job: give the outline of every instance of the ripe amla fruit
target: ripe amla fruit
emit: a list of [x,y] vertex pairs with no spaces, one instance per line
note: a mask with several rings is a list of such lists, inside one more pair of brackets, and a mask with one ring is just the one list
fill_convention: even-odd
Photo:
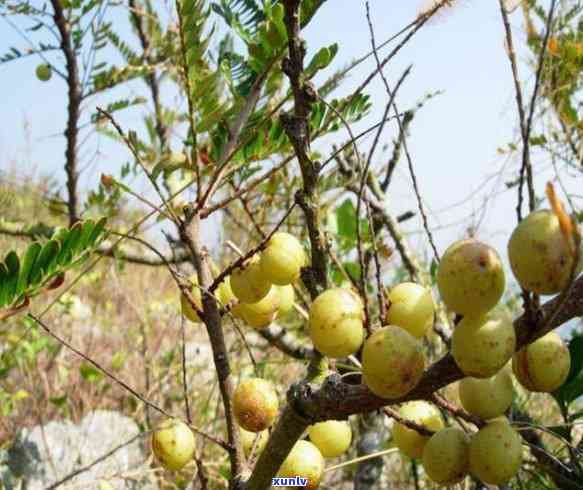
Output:
[[268,442],[269,434],[267,430],[262,431],[257,433],[248,431],[240,427],[240,433],[242,446],[246,457],[250,456],[253,448],[255,444],[255,450],[254,454],[259,455],[263,450]]
[[[439,411],[436,407],[431,404],[424,401],[414,401],[404,404],[399,411],[399,415],[403,418],[411,421],[423,426],[429,430],[435,432],[441,430],[444,426],[443,420]],[[407,427],[395,421],[392,432],[393,437],[396,445],[403,454],[413,459],[421,458],[423,453],[424,448],[430,437],[421,434],[415,430]]]
[[482,379],[468,377],[461,380],[458,385],[460,402],[466,411],[483,419],[491,419],[503,415],[510,406],[513,400],[514,392],[512,377],[509,371],[503,367],[498,373],[491,377]]
[[541,392],[552,392],[559,388],[566,380],[570,370],[571,361],[569,349],[556,332],[552,331],[518,351],[513,357],[512,366],[516,378],[528,391]]
[[185,422],[175,419],[167,419],[152,433],[152,449],[154,454],[157,459],[166,469],[175,470],[179,470],[185,466],[193,458],[195,447],[195,439],[192,431]]
[[260,264],[261,273],[266,280],[273,284],[282,286],[290,284],[296,281],[300,276],[301,268],[305,266],[307,261],[305,252],[299,240],[291,234],[283,232],[276,232],[270,239],[266,247],[261,253]]
[[438,267],[437,280],[438,287],[442,300],[450,310],[461,315],[475,315],[486,312],[493,308],[501,298],[505,288],[505,276],[501,260],[496,250],[486,244],[474,239],[466,239],[454,243],[445,252]]
[[244,429],[253,432],[259,432],[265,430],[273,424],[278,413],[279,405],[277,395],[273,386],[269,381],[259,378],[250,378],[242,381],[235,391],[233,398],[233,411],[239,425]]
[[362,365],[363,381],[373,393],[382,398],[397,398],[406,394],[416,386],[422,376],[425,366],[425,359],[420,341],[398,326],[385,326],[374,332],[365,342],[362,355]]
[[348,421],[342,421],[330,420],[324,422],[316,423],[308,428],[308,433],[311,441],[320,451],[325,458],[332,458],[340,456],[347,451],[350,446],[352,439],[352,430]]
[[422,456],[422,463],[426,473],[433,482],[442,485],[453,485],[463,480],[469,471],[469,453],[470,437],[462,430],[455,427],[451,427],[440,430],[429,439],[424,448]]
[[317,488],[323,475],[325,464],[323,456],[315,445],[308,441],[304,440],[298,440],[295,444],[283,463],[278,472],[277,476],[283,478],[302,477],[308,480],[307,484],[305,488],[312,490]]
[[256,255],[251,258],[240,268],[236,268],[231,275],[230,283],[233,294],[243,303],[256,303],[265,297],[269,292],[272,286],[270,282],[262,275],[259,264],[259,257]]
[[511,317],[504,310],[496,309],[484,315],[464,317],[453,331],[451,352],[457,365],[465,375],[477,378],[484,378],[491,377],[504,367],[514,353],[516,345],[516,336]]
[[508,245],[508,253],[512,272],[521,286],[525,289],[538,294],[549,295],[558,293],[567,286],[574,258],[561,231],[558,217],[550,210],[538,210],[530,214],[520,222],[511,235]]
[[233,307],[233,314],[245,321],[248,325],[256,329],[261,329],[267,327],[277,317],[280,304],[280,297],[276,288],[272,287],[267,295],[262,299],[256,303],[240,303]]
[[325,291],[318,296],[311,305],[309,313],[309,328],[310,336],[317,350],[328,357],[339,358],[348,356],[358,351],[364,339],[364,310],[362,302],[359,296],[351,290],[342,288],[333,288]]
[[431,290],[413,282],[404,282],[393,287],[388,293],[389,305],[388,311],[386,317],[386,323],[398,326],[406,330],[415,337],[419,338],[424,336],[433,323],[434,315],[434,305]]
[[471,437],[469,453],[470,457],[470,469],[471,473],[485,483],[493,485],[503,485],[517,474],[522,463],[522,447],[520,435],[512,428],[507,420],[496,419],[490,422]]
[[[219,285],[215,291],[215,295],[220,305],[224,306],[236,299],[230,287],[230,278],[226,277]],[[189,321],[196,323],[201,322],[201,319],[184,294],[181,294],[181,305],[182,313]],[[198,279],[195,273],[190,279],[190,280],[193,285],[191,292],[192,296],[197,307],[202,311],[202,296],[200,288],[198,286]]]
[[41,81],[45,82],[51,79],[52,75],[52,69],[50,65],[45,63],[41,64],[39,64],[36,69],[36,75],[38,80]]

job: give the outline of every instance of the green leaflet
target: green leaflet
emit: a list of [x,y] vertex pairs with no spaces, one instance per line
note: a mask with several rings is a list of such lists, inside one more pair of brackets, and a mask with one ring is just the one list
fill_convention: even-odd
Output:
[[77,223],[69,229],[63,228],[55,230],[50,240],[44,243],[38,242],[31,243],[19,259],[15,251],[10,251],[0,264],[0,308],[8,308],[27,297],[32,297],[39,293],[52,279],[85,260],[91,251],[105,237],[105,217],[98,221],[88,220]]

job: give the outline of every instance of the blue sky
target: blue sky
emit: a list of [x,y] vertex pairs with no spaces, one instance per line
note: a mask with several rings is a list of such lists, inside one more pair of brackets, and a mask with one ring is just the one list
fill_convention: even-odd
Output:
[[[428,92],[444,91],[420,110],[412,126],[409,147],[440,252],[452,241],[465,235],[468,224],[478,222],[485,197],[497,196],[489,205],[478,230],[478,236],[493,244],[505,258],[505,245],[515,222],[515,192],[496,193],[503,190],[505,181],[512,179],[517,160],[507,162],[508,173],[500,179],[492,179],[506,163],[496,150],[517,136],[513,86],[509,66],[504,49],[504,35],[497,1],[466,1],[422,30],[387,68],[387,77],[393,84],[407,66],[413,63],[413,70],[397,97],[400,110],[410,107]],[[47,83],[39,83],[33,75],[37,60],[31,58],[0,66],[0,85],[3,97],[0,131],[0,169],[14,168],[28,175],[50,174],[62,181],[64,142],[62,135],[66,114],[66,86],[57,76]],[[310,52],[338,41],[340,47],[339,54],[328,73],[371,50],[364,2],[359,0],[329,0],[305,32]],[[412,20],[419,11],[420,1],[371,0],[371,9],[378,42],[388,38]],[[99,153],[81,179],[84,187],[94,187],[101,172],[117,173],[120,165],[128,159],[126,150],[104,140],[91,139],[80,153],[85,161]],[[391,188],[389,206],[397,212],[417,208],[404,158]],[[367,124],[375,123],[382,114],[387,98],[383,84],[378,81],[368,87],[374,107]],[[374,67],[373,59],[355,69],[339,94],[345,93],[359,84]],[[25,45],[18,34],[1,20],[0,46]],[[412,242],[419,246],[426,246],[419,219],[414,219],[407,226]],[[511,17],[517,44],[524,39],[521,13],[518,9]],[[126,129],[139,124],[142,109],[124,114],[120,119]],[[532,75],[523,63],[529,58],[525,50],[519,50],[522,77],[529,88]],[[545,181],[551,174],[546,170],[537,178],[537,191],[542,194]],[[390,143],[397,129],[392,125],[384,134],[382,143]],[[125,95],[137,95],[144,86],[133,84],[126,89]],[[548,163],[534,160],[538,168],[548,168]]]

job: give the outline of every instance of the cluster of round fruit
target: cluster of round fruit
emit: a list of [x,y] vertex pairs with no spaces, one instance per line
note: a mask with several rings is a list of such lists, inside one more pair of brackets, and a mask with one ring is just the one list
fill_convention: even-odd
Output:
[[424,336],[433,323],[434,311],[434,304],[430,290],[414,283],[406,282],[398,285],[391,289],[388,295],[390,306],[382,327],[365,340],[363,303],[358,295],[351,290],[342,288],[329,289],[320,294],[311,305],[309,316],[309,327],[310,335],[315,347],[324,355],[334,358],[342,358],[358,352],[364,342],[362,353],[362,365],[363,381],[374,394],[386,398],[396,398],[406,394],[416,386],[425,368],[425,359],[420,338]]
[[[299,278],[301,270],[306,264],[306,255],[300,242],[292,235],[279,231],[273,235],[262,252],[253,256],[240,268],[235,269],[231,275],[223,280],[216,290],[216,297],[220,304],[225,306],[234,301],[236,302],[232,309],[232,313],[252,327],[258,329],[265,328],[279,316],[291,310],[295,299],[293,284]],[[182,310],[185,317],[194,322],[200,322],[200,317],[183,294],[181,300]],[[197,307],[202,310],[201,293],[196,276],[190,278],[193,284],[192,296]]]
[[[515,376],[524,387],[531,391],[550,392],[556,390],[565,380],[570,370],[570,355],[567,347],[556,333],[551,332],[525,347],[515,354],[516,338],[511,316],[497,305],[504,291],[505,285],[504,270],[499,256],[493,248],[474,239],[456,242],[446,250],[439,266],[437,280],[440,296],[449,310],[463,316],[454,330],[452,338],[452,356],[463,374],[476,378],[489,378],[499,372],[511,358]],[[574,256],[569,250],[556,215],[549,210],[540,210],[532,213],[517,226],[509,240],[508,251],[511,268],[518,282],[524,289],[540,294],[557,294],[567,286],[573,265]]]
[[401,417],[424,427],[429,431],[434,432],[432,436],[422,435],[416,430],[399,423],[395,423],[392,434],[396,445],[402,453],[413,459],[420,459],[427,476],[436,483],[443,485],[454,485],[471,473],[485,483],[496,485],[505,483],[516,474],[522,462],[522,451],[521,436],[512,428],[505,416],[492,419],[476,433],[470,435],[458,427],[444,427],[444,422],[438,409],[429,403],[422,401],[415,401],[403,404],[399,413]]
[[[458,385],[460,402],[468,412],[487,421],[486,425],[471,437],[458,427],[445,428],[439,410],[423,400],[402,405],[401,416],[436,432],[431,438],[399,423],[395,424],[393,435],[397,447],[410,458],[421,458],[427,475],[438,484],[454,484],[470,472],[486,483],[501,485],[517,473],[522,461],[521,439],[504,416],[513,400],[513,382],[508,364],[511,358],[514,376],[529,391],[553,392],[566,380],[570,367],[569,351],[559,336],[551,332],[515,353],[516,339],[512,318],[498,304],[505,290],[505,275],[499,255],[493,248],[475,239],[457,241],[447,249],[438,267],[437,284],[441,299],[449,311],[462,317],[453,332],[451,354],[465,377]],[[347,288],[331,288],[321,293],[312,303],[309,313],[309,332],[315,348],[325,356],[342,359],[362,350],[362,380],[375,395],[390,399],[402,397],[415,388],[422,376],[426,362],[420,339],[427,334],[434,321],[435,307],[430,288],[408,282],[396,285],[388,293],[389,307],[382,327],[365,339],[363,302],[357,293]],[[306,262],[305,252],[296,238],[286,233],[276,233],[261,254],[254,257],[220,284],[216,294],[221,305],[238,300],[232,312],[256,328],[265,328],[280,312],[293,306],[293,284]],[[520,223],[511,236],[508,252],[512,270],[522,288],[538,294],[555,294],[567,287],[575,258],[563,236],[557,215],[544,209],[533,213]],[[305,476],[313,489],[319,483],[324,467],[324,457],[334,457],[347,450],[351,440],[350,426],[346,422],[328,421],[312,426],[309,431],[310,441],[298,441],[280,469],[279,476]],[[233,404],[246,453],[261,452],[268,439],[267,429],[273,424],[278,412],[277,396],[271,384],[262,379],[249,379],[240,384],[234,396]],[[197,314],[183,298],[183,313],[193,321],[199,321]],[[200,304],[200,292],[195,284],[192,297]]]
[[[441,299],[450,311],[462,316],[452,335],[452,355],[459,368],[467,376],[458,383],[458,393],[461,404],[467,412],[487,421],[485,426],[470,436],[458,427],[445,428],[439,412],[432,404],[421,401],[407,403],[400,409],[400,415],[435,432],[430,438],[397,422],[393,431],[396,446],[407,456],[421,459],[427,475],[436,483],[450,485],[460,481],[470,472],[485,483],[498,485],[508,482],[518,471],[522,462],[522,440],[504,415],[512,403],[514,392],[512,372],[523,387],[530,391],[552,392],[561,386],[569,373],[570,357],[568,348],[555,332],[549,333],[515,353],[516,339],[512,318],[497,305],[505,289],[505,278],[500,258],[494,249],[475,239],[458,241],[447,249],[439,265],[437,281]],[[557,294],[568,285],[574,258],[563,235],[557,216],[552,211],[542,210],[531,214],[516,227],[509,241],[508,251],[511,268],[518,282],[525,290],[540,294]]]

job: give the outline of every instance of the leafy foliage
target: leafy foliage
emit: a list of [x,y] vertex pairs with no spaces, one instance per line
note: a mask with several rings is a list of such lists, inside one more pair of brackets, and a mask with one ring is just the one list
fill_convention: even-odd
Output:
[[571,366],[569,374],[566,381],[558,390],[553,393],[554,397],[561,406],[566,410],[570,403],[576,400],[583,395],[583,334],[574,335],[569,344],[569,348],[571,360]]
[[9,252],[0,265],[0,307],[9,307],[37,294],[45,287],[50,287],[53,282],[67,270],[79,265],[88,258],[91,251],[100,241],[104,236],[105,218],[96,222],[89,220],[77,223],[68,229],[64,228],[57,230],[47,242],[43,244],[36,242],[32,243],[20,257],[13,251]]

